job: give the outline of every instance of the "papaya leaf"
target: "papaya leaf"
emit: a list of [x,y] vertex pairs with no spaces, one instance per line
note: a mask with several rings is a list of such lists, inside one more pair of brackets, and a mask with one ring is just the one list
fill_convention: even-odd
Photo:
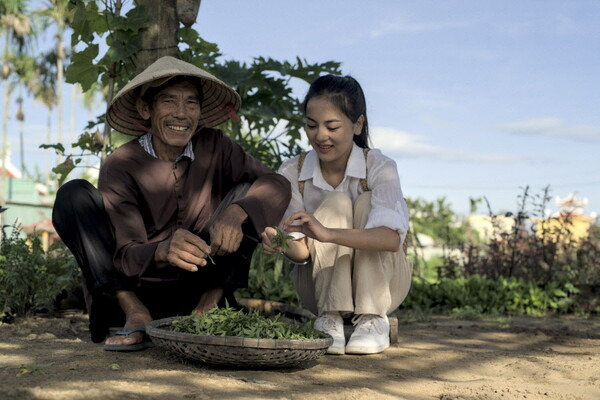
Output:
[[99,71],[93,60],[98,56],[98,45],[94,44],[90,44],[87,48],[80,52],[73,54],[71,58],[71,62],[67,68],[65,74],[66,81],[69,83],[78,83],[82,86],[82,90],[85,92],[90,89],[92,85],[96,82],[99,74]]

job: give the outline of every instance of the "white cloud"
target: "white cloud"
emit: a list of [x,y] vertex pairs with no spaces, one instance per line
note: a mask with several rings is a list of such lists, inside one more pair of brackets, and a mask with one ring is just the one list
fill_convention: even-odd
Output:
[[442,147],[429,144],[425,137],[394,129],[379,127],[374,127],[370,129],[370,134],[375,148],[383,149],[381,150],[390,157],[395,156],[407,158],[424,158],[441,161],[480,163],[490,164],[541,161],[530,156],[525,155],[501,153],[479,153]]
[[435,31],[460,28],[470,25],[465,22],[442,22],[420,23],[416,23],[408,21],[404,18],[399,18],[394,21],[383,21],[379,23],[380,24],[370,31],[370,38],[377,38],[391,34],[398,33],[415,33]]
[[588,142],[595,141],[600,141],[600,128],[584,125],[570,125],[558,118],[540,118],[510,122],[497,125],[500,130],[508,133],[522,135],[536,135],[552,137],[556,137]]

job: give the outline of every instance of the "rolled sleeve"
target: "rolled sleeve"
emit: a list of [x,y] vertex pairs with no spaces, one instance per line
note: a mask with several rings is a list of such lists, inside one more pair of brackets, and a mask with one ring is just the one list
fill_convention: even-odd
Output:
[[409,215],[407,206],[401,189],[396,164],[392,159],[379,157],[368,167],[368,184],[372,193],[371,202],[371,209],[365,229],[374,228],[384,226],[396,231],[400,234],[403,243],[409,228]]

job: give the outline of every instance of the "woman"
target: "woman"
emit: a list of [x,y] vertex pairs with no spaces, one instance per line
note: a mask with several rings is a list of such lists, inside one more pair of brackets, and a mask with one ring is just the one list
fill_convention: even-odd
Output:
[[[303,103],[303,109],[306,119],[306,131],[312,150],[283,163],[278,171],[292,182],[292,199],[282,221],[282,228],[296,237],[289,241],[285,251],[281,247],[272,245],[277,229],[268,226],[262,234],[264,252],[269,254],[281,252],[297,265],[293,272],[294,285],[303,304],[317,315],[315,328],[331,335],[335,340],[328,350],[329,354],[370,354],[382,352],[389,346],[389,323],[387,315],[399,306],[406,296],[410,287],[412,267],[402,248],[409,224],[407,208],[402,194],[395,162],[382,154],[379,150],[367,148],[369,139],[365,96],[358,82],[352,77],[328,75],[317,78],[311,85]],[[344,336],[343,316],[354,314],[355,330],[346,345]]]

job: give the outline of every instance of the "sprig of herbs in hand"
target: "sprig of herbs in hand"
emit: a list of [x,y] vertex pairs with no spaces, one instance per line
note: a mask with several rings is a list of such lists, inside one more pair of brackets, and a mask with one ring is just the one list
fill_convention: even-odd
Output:
[[275,249],[276,247],[280,247],[284,253],[289,247],[288,240],[293,239],[293,236],[290,235],[285,232],[278,227],[275,227],[275,228],[277,232],[275,236],[271,239],[271,249]]

